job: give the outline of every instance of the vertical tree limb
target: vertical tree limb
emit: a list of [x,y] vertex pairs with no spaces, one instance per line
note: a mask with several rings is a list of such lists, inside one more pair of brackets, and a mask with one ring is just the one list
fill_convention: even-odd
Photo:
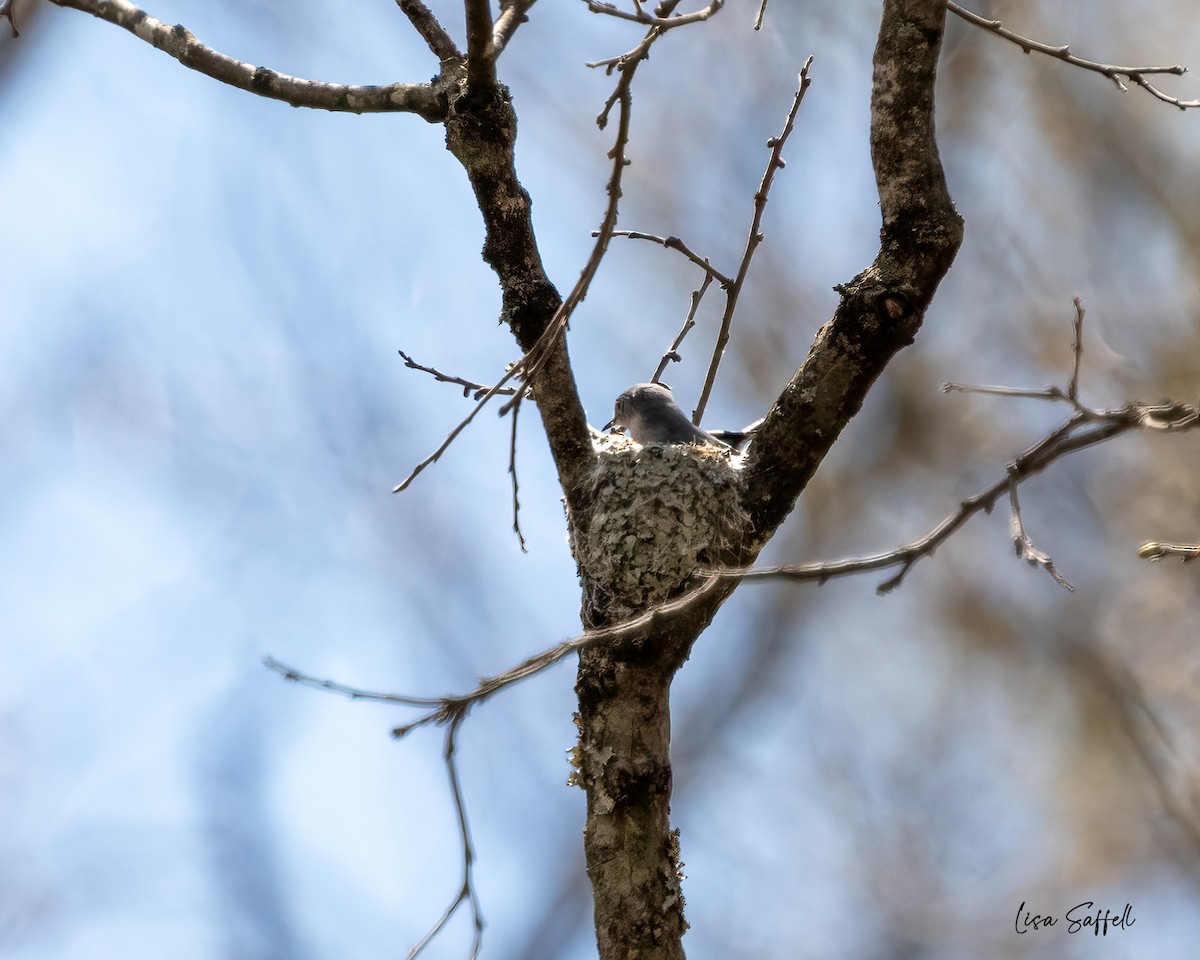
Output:
[[[748,516],[744,539],[713,548],[713,560],[734,565],[749,563],[782,522],[840,432],[858,410],[871,386],[896,352],[914,339],[926,308],[961,244],[962,224],[951,203],[937,151],[933,118],[934,86],[946,11],[943,0],[886,0],[874,60],[871,145],[883,218],[880,248],[874,263],[843,288],[837,313],[817,335],[809,354],[760,427],[745,468],[741,499]],[[686,928],[679,891],[679,844],[670,827],[669,691],[672,677],[734,586],[731,582],[713,589],[694,605],[687,620],[648,633],[640,642],[581,651],[577,690],[580,700],[580,781],[588,794],[585,852],[594,895],[597,938],[601,960],[676,960],[684,956],[681,938]],[[592,591],[585,602],[584,621],[589,627],[607,622],[601,592]]]

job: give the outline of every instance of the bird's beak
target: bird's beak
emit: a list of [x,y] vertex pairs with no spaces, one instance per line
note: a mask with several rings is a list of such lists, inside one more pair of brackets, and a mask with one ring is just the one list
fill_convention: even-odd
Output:
[[622,432],[625,430],[625,426],[617,423],[615,418],[601,428],[603,432],[614,430],[614,427],[618,432]]

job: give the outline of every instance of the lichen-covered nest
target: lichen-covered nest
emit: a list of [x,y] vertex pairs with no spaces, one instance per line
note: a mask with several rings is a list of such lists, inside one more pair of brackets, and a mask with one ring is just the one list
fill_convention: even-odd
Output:
[[717,554],[741,540],[747,519],[739,503],[739,477],[742,458],[729,450],[708,446],[665,444],[642,445],[616,434],[595,439],[596,463],[592,479],[595,508],[585,529],[576,529],[573,547],[583,585],[594,605],[617,617],[642,611],[670,597],[700,567],[713,566]]

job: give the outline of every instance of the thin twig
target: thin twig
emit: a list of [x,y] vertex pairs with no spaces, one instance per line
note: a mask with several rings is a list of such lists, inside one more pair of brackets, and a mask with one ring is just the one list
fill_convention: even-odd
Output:
[[1063,388],[1056,386],[1050,386],[1039,390],[988,385],[964,384],[952,382],[947,382],[942,385],[943,392],[948,393],[954,392],[971,393],[1029,399],[1049,400],[1069,403],[1075,409],[1086,416],[1100,415],[1100,413],[1085,406],[1076,399],[1073,400]]
[[447,727],[443,758],[446,765],[458,821],[463,855],[463,880],[455,898],[440,918],[410,950],[406,960],[414,960],[443,928],[460,906],[465,902],[469,902],[472,912],[474,934],[470,960],[477,958],[481,950],[484,921],[478,896],[473,881],[474,850],[470,835],[469,823],[455,757],[457,732],[466,714],[465,709],[454,714]]
[[711,273],[706,273],[699,288],[691,294],[689,310],[683,325],[673,341],[667,352],[663,354],[650,382],[657,383],[670,362],[680,362],[681,357],[678,351],[685,337],[695,325],[695,316],[701,301],[712,281],[713,277]]
[[437,461],[459,435],[479,413],[487,402],[501,391],[504,385],[524,368],[523,359],[513,364],[503,377],[480,397],[471,411],[447,436],[435,451],[419,463],[402,482],[393,488],[393,493],[400,493],[409,486],[417,476],[433,463]]
[[1136,553],[1139,558],[1155,561],[1171,556],[1178,557],[1183,563],[1200,558],[1200,544],[1178,544],[1150,541],[1141,545]]
[[1085,313],[1080,297],[1076,296],[1072,299],[1075,311],[1073,323],[1072,351],[1073,355],[1073,367],[1067,390],[1067,397],[1073,404],[1078,402],[1079,383],[1083,349],[1083,328]]
[[415,697],[379,692],[368,691],[327,679],[319,679],[295,670],[272,657],[268,656],[263,661],[265,667],[278,673],[286,680],[345,696],[353,700],[368,700],[391,703],[398,705],[424,708],[441,706],[447,699],[442,697]]
[[1026,54],[1037,52],[1063,61],[1077,67],[1101,74],[1114,82],[1121,91],[1128,90],[1121,77],[1141,87],[1161,101],[1174,105],[1181,109],[1200,107],[1200,100],[1185,101],[1169,96],[1145,80],[1145,75],[1170,75],[1181,76],[1188,71],[1184,65],[1156,66],[1124,66],[1097,62],[1081,58],[1071,54],[1069,45],[1049,45],[1017,34],[1003,27],[1001,21],[984,18],[948,0],[947,9],[973,25],[992,33],[1019,46]]
[[808,73],[812,60],[811,55],[805,62],[798,76],[798,87],[781,133],[768,141],[770,156],[758,189],[754,196],[754,213],[742,259],[733,282],[726,287],[726,305],[717,339],[703,388],[692,418],[694,424],[699,425],[715,383],[716,375],[728,341],[734,313],[754,252],[763,239],[760,229],[763,215],[776,171],[786,166],[782,156],[783,147],[794,128],[795,119],[805,94],[811,82]]
[[420,727],[445,724],[504,689],[544,671],[569,655],[590,646],[604,644],[616,644],[666,629],[711,595],[724,589],[719,578],[708,577],[698,586],[672,600],[624,622],[587,631],[530,657],[503,673],[480,680],[472,690],[464,694],[438,697],[416,697],[363,690],[332,681],[308,676],[269,657],[264,660],[265,665],[293,682],[356,699],[379,701],[425,709],[413,721],[393,729],[392,736],[399,740]]
[[513,530],[518,538],[520,548],[522,553],[528,552],[519,522],[519,489],[516,462],[517,432],[521,398],[518,397],[512,407],[511,414],[511,426],[510,451],[508,471],[511,477],[513,518]]
[[1057,570],[1051,557],[1046,553],[1037,549],[1025,531],[1021,514],[1017,490],[1020,480],[1010,475],[1009,482],[1009,493],[1011,513],[1011,534],[1017,555],[1031,565],[1043,567],[1055,581],[1069,591],[1073,592],[1074,588]]
[[[438,381],[457,385],[463,387],[463,396],[478,400],[491,389],[486,385],[443,373],[434,368],[418,363],[402,350],[397,350],[403,360],[406,367],[430,374]],[[495,395],[512,395],[517,392],[517,388],[503,388],[497,391]]]
[[621,10],[614,5],[600,0],[585,0],[590,11],[594,13],[607,15],[619,19],[630,21],[664,30],[692,23],[701,22],[708,19],[721,10],[725,0],[713,0],[704,8],[692,13],[673,16],[647,14],[635,0],[635,12],[631,13]]
[[753,25],[753,29],[757,31],[760,30],[764,22],[765,12],[768,0],[761,0]]
[[528,21],[527,12],[537,0],[508,0],[501,3],[502,11],[501,16],[497,19],[493,31],[493,45],[496,57],[500,56],[521,24]]
[[[362,690],[333,681],[313,678],[268,657],[266,665],[291,681],[357,699],[367,699],[425,710],[416,719],[393,730],[393,736],[400,739],[419,727],[449,723],[475,705],[506,688],[546,670],[569,655],[592,645],[617,643],[666,629],[732,580],[745,581],[775,579],[824,582],[836,577],[899,566],[900,571],[877,588],[881,594],[897,587],[914,564],[932,553],[972,516],[990,509],[1013,485],[1037,473],[1068,454],[1091,447],[1133,429],[1187,430],[1200,427],[1200,407],[1179,402],[1153,405],[1133,404],[1088,416],[1076,412],[1068,421],[1026,450],[1010,464],[1004,478],[962,502],[958,511],[947,517],[922,538],[885,553],[829,562],[751,569],[722,569],[707,571],[700,585],[668,602],[624,622],[586,632],[540,652],[502,673],[482,680],[468,693],[435,697],[419,697]],[[1154,544],[1142,548],[1152,547],[1168,548],[1172,545]]]
[[615,230],[613,236],[650,241],[658,244],[667,249],[673,249],[678,251],[712,278],[718,281],[722,287],[727,288],[734,282],[712,266],[708,258],[702,258],[688,247],[680,238],[674,236],[662,237],[637,231],[621,230]]
[[202,44],[186,28],[164,24],[126,0],[50,0],[57,5],[80,10],[119,26],[176,59],[185,66],[219,81],[258,95],[283,101],[293,106],[344,112],[415,112],[430,122],[444,121],[446,108],[445,97],[431,84],[394,83],[383,86],[346,85],[299,78],[234,59]]

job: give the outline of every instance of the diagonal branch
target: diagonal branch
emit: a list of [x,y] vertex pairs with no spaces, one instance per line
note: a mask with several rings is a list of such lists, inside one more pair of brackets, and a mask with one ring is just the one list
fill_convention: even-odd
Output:
[[783,168],[782,150],[793,129],[797,114],[811,81],[808,73],[812,60],[811,55],[803,65],[798,78],[798,87],[781,133],[768,141],[770,156],[758,189],[754,196],[754,212],[743,255],[736,276],[726,289],[726,303],[718,335],[704,384],[691,421],[699,425],[715,382],[717,372],[730,336],[733,317],[754,253],[763,239],[761,228],[762,219],[776,171]]
[[293,106],[344,112],[412,112],[431,122],[439,122],[445,118],[447,101],[437,84],[412,84],[398,83],[382,86],[345,85],[299,78],[237,60],[207,47],[182,26],[168,26],[126,0],[50,0],[58,6],[76,9],[117,25],[176,59],[185,66],[232,86],[266,97],[283,101]]
[[420,0],[396,0],[398,6],[405,15],[433,53],[442,62],[452,59],[461,60],[463,56],[448,33],[428,7]]
[[1166,94],[1152,85],[1144,78],[1148,75],[1169,75],[1182,76],[1188,69],[1181,65],[1153,66],[1125,66],[1096,62],[1072,55],[1069,44],[1057,46],[1043,43],[1017,34],[1003,26],[1001,21],[984,18],[949,0],[946,7],[965,21],[994,34],[1019,46],[1026,54],[1037,52],[1063,61],[1074,66],[1103,75],[1113,81],[1122,92],[1128,89],[1121,77],[1141,87],[1158,99],[1183,109],[1200,107],[1200,99],[1184,101]]
[[663,355],[653,375],[650,379],[650,383],[658,383],[668,364],[673,361],[678,363],[681,359],[679,349],[685,337],[695,325],[695,317],[699,306],[713,279],[713,275],[706,272],[700,286],[691,294],[689,310],[685,318],[684,323],[667,351]]
[[469,709],[507,688],[541,673],[571,655],[589,647],[601,645],[619,646],[663,631],[690,615],[693,609],[719,593],[723,586],[719,577],[711,577],[681,596],[618,624],[589,630],[540,652],[502,673],[482,679],[467,693],[430,697],[421,697],[364,690],[327,679],[316,678],[287,666],[271,657],[264,658],[264,665],[290,681],[357,700],[369,700],[423,709],[414,720],[393,729],[392,736],[399,739],[424,726],[449,724],[467,713]]
[[502,0],[501,5],[502,11],[501,15],[495,22],[492,41],[496,58],[500,55],[506,47],[521,24],[528,21],[527,12],[537,0]]
[[[398,351],[406,367],[430,374],[438,381],[457,385],[463,387],[463,397],[473,396],[476,401],[489,391],[489,386],[444,373],[435,368],[418,363],[410,356],[403,351]],[[496,390],[496,395],[502,395],[511,396],[517,392],[516,388],[506,388]]]
[[[662,237],[638,231],[624,230],[615,230],[612,236],[650,241],[658,244],[667,249],[673,249],[678,251],[691,262],[700,267],[710,279],[714,279],[723,287],[728,287],[733,283],[732,279],[726,276],[712,266],[708,258],[703,258],[690,249],[684,241],[675,236]],[[598,236],[598,231],[592,235]]]
[[1010,475],[1009,494],[1011,513],[1010,525],[1011,535],[1017,556],[1023,559],[1032,566],[1038,566],[1046,570],[1055,582],[1070,592],[1074,592],[1074,587],[1058,571],[1050,555],[1036,548],[1025,530],[1017,492],[1019,479]]

